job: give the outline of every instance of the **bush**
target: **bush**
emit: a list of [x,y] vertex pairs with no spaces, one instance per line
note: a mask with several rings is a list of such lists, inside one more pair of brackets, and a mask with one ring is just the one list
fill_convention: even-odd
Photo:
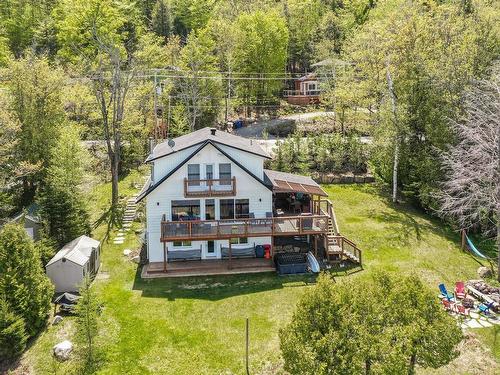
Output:
[[368,156],[367,147],[361,143],[358,137],[353,135],[346,137],[337,133],[329,135],[321,134],[307,137],[305,140],[300,132],[296,132],[284,140],[277,142],[275,149],[275,155],[274,160],[270,163],[273,169],[286,172],[303,173],[317,172],[328,173],[355,172],[362,173],[367,171]]
[[444,311],[436,300],[434,293],[415,276],[392,276],[382,273],[368,278],[337,284],[327,275],[321,276],[316,286],[305,294],[300,301],[289,325],[280,331],[281,350],[285,361],[285,370],[293,374],[353,374],[366,373],[413,374],[416,366],[436,368],[449,363],[457,354],[455,348],[462,338],[462,333],[455,320]]
[[54,289],[52,284],[46,276],[40,260],[40,256],[33,242],[22,226],[15,224],[7,224],[0,231],[0,276],[0,296],[4,296],[6,302],[14,314],[24,320],[27,334],[32,337],[44,326],[50,307]]
[[279,119],[275,119],[274,121],[273,119],[274,124],[267,126],[265,129],[268,133],[274,136],[279,137],[285,137],[295,132],[296,128],[296,125],[294,120]]
[[4,298],[0,298],[0,359],[11,359],[20,355],[24,350],[26,346],[27,336],[25,330],[25,324],[22,318],[15,315],[9,308]]

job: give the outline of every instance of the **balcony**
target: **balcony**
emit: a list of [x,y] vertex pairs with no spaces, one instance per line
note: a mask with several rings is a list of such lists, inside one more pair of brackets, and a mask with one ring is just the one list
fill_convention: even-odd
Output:
[[284,90],[283,95],[285,96],[283,97],[298,96],[319,96],[321,93],[322,92],[318,89],[314,89],[316,90]]
[[198,179],[196,180],[184,178],[184,195],[186,198],[191,197],[211,197],[236,196],[236,178],[232,177],[231,179]]
[[309,216],[299,216],[264,218],[250,218],[200,221],[162,221],[161,226],[161,242],[179,240],[197,240],[226,239],[242,237],[288,236],[327,233],[328,229],[328,221],[329,217],[326,215],[313,215]]

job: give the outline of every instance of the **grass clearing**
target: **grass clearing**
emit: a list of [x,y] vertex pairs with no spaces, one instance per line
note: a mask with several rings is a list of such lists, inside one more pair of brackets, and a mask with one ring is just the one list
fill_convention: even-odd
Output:
[[[95,282],[105,307],[101,317],[102,329],[99,339],[101,350],[100,374],[199,374],[244,373],[245,318],[250,317],[251,356],[251,373],[279,373],[280,357],[278,331],[289,319],[298,299],[316,280],[311,276],[280,277],[272,273],[262,274],[170,279],[140,279],[137,266],[121,254],[125,248],[134,249],[139,245],[133,231],[141,225],[135,222],[123,245],[113,245],[114,231],[103,245],[102,260],[102,271],[109,273],[109,279],[100,279]],[[459,236],[414,209],[404,206],[395,207],[373,186],[337,186],[325,186],[334,204],[341,231],[356,243],[363,251],[365,270],[346,277],[361,277],[378,269],[387,269],[397,272],[415,272],[437,289],[438,282],[446,282],[449,286],[456,281],[475,277],[478,264],[459,249]],[[54,373],[54,365],[50,356],[52,346],[63,338],[71,338],[72,319],[67,317],[61,325],[48,327],[24,356],[21,364],[31,367],[36,374]],[[473,365],[462,356],[446,370],[456,374],[475,373],[490,374],[497,370],[492,354],[499,355],[494,332],[485,330],[474,335],[474,355],[480,357]],[[96,219],[107,209],[110,186],[106,184],[95,188],[92,203]],[[122,196],[132,196],[135,192],[134,183],[143,181],[140,173],[133,173],[120,182]],[[69,373],[79,365],[75,359],[58,366],[58,373]],[[93,232],[97,238],[104,238],[106,231],[104,223]],[[489,353],[483,345],[493,348]]]

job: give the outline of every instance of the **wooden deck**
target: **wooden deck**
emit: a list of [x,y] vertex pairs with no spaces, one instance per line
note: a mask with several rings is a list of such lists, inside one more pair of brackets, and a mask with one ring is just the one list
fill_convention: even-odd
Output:
[[224,275],[248,273],[271,272],[276,270],[272,261],[273,260],[261,258],[251,258],[247,259],[232,259],[232,266],[229,270],[229,260],[223,260],[219,259],[207,260],[177,261],[167,263],[167,272],[164,272],[164,262],[155,262],[147,264],[143,267],[142,274],[142,278],[175,277],[202,276],[219,275]]

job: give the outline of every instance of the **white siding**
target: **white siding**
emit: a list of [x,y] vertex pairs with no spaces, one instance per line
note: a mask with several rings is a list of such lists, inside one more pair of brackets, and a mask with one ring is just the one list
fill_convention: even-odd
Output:
[[217,146],[237,161],[256,176],[262,179],[264,178],[263,167],[264,162],[265,158],[257,155],[246,152],[224,145],[217,144]]
[[[164,182],[146,197],[148,244],[149,262],[163,262],[163,246],[160,242],[160,224],[164,213],[167,219],[171,221],[171,200],[184,199],[184,179],[187,175],[187,164],[192,163],[200,164],[203,176],[203,164],[215,164],[214,177],[218,177],[218,163],[231,163],[232,174],[236,179],[236,196],[232,197],[214,198],[216,209],[216,218],[219,218],[219,200],[228,198],[241,199],[249,199],[249,211],[255,214],[256,219],[266,217],[266,212],[272,212],[272,192],[267,188],[231,161],[211,145],[207,145],[187,163],[178,169],[168,180]],[[270,238],[249,239],[249,243],[263,244],[270,243]],[[248,155],[253,156],[247,153],[242,153],[239,157],[235,156],[235,160],[243,164],[249,164],[244,160]],[[205,217],[204,200],[209,198],[200,198],[201,218]],[[199,248],[202,243],[205,247],[206,241],[192,242],[192,248]],[[262,171],[262,158],[257,157],[260,161],[260,167]],[[168,248],[172,248],[172,243],[167,243]],[[155,175],[158,169],[155,162]],[[166,172],[166,163],[162,168]],[[220,247],[219,243],[216,247]]]
[[83,267],[67,260],[65,261],[60,260],[51,264],[46,267],[46,274],[55,286],[55,290],[57,293],[64,292],[74,292],[78,291],[83,279],[83,269],[87,267],[87,263]]
[[199,145],[193,146],[183,150],[174,153],[160,158],[154,161],[154,165],[153,172],[154,170],[153,182],[156,182],[169,173],[198,148],[201,146]]

